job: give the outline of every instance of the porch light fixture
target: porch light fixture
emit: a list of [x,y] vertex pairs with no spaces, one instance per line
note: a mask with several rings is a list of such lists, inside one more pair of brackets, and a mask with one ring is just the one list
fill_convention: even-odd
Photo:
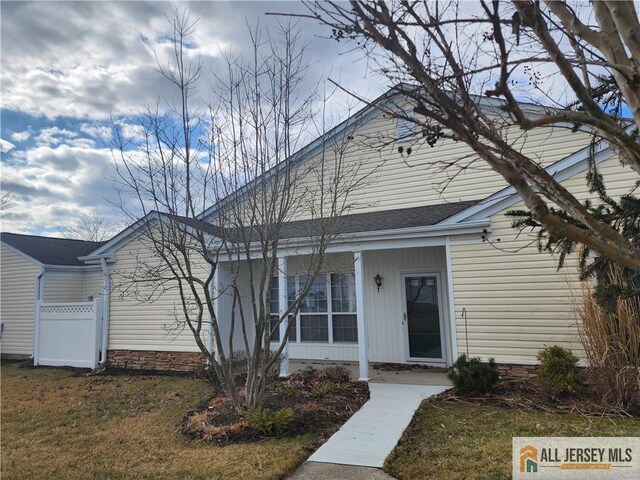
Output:
[[378,273],[374,278],[374,280],[378,290],[379,291],[382,285],[382,278]]

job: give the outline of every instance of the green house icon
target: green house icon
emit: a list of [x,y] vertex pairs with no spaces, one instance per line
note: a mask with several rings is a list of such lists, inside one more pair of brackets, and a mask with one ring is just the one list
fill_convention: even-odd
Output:
[[526,472],[529,473],[536,473],[538,470],[538,466],[537,462],[531,459],[527,459],[526,462]]

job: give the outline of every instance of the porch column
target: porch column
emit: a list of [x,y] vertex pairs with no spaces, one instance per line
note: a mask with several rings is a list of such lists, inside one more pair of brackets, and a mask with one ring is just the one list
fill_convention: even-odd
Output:
[[[226,288],[225,282],[229,283],[228,267],[227,263],[218,260],[214,273],[214,277],[210,287],[210,293],[213,300],[213,308],[217,323],[219,333],[222,341],[229,338],[230,332],[227,332],[228,325],[223,320],[225,316],[223,301],[223,294]],[[217,344],[214,340],[214,332],[212,322],[212,318],[209,314],[209,323],[207,331],[209,351],[214,353],[216,361],[220,361],[220,354],[217,348]],[[230,355],[234,352],[227,352]]]
[[[282,316],[286,311],[288,306],[287,287],[287,256],[278,257],[278,269],[279,315]],[[280,371],[280,378],[286,378],[290,376],[289,354],[288,345],[288,337],[281,354]],[[288,329],[288,316],[283,319],[279,326],[279,330],[280,340],[284,339]]]
[[364,285],[365,283],[363,270],[362,251],[353,251],[354,261],[357,319],[358,345],[359,371],[359,381],[369,382],[369,373],[367,335],[365,322],[364,299]]

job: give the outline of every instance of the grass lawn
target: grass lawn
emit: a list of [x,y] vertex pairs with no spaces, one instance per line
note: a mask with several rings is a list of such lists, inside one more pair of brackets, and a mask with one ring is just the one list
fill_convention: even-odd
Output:
[[385,465],[385,471],[400,480],[413,479],[453,480],[464,479],[511,479],[512,436],[640,436],[640,420],[628,418],[589,417],[577,415],[526,412],[489,405],[448,402],[434,399],[423,402],[394,452]]
[[3,363],[1,369],[2,378],[1,393],[2,448],[1,470],[3,479],[201,479],[275,479],[284,477],[306,459],[316,439],[313,435],[220,447],[187,440],[177,431],[183,415],[206,397],[210,391],[206,383],[192,379],[162,376],[76,376],[68,370],[50,368],[32,369],[22,368],[16,363]]

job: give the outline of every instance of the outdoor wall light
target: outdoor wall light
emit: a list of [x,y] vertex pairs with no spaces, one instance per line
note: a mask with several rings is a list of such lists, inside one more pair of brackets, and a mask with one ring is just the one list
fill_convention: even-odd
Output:
[[382,278],[378,273],[374,278],[374,280],[378,290],[379,292],[381,285],[382,287]]

